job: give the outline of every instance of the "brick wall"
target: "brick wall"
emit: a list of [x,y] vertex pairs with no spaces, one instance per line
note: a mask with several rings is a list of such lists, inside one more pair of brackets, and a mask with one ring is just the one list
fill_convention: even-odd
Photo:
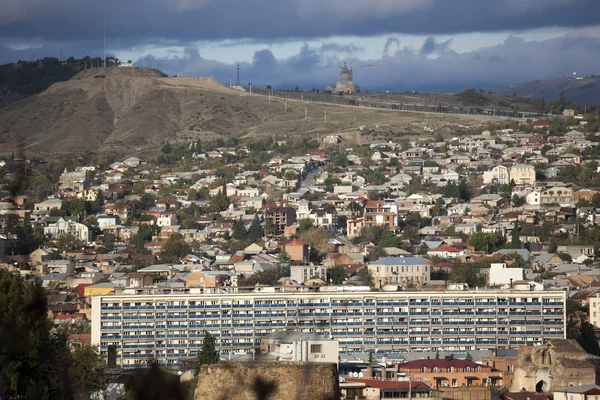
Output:
[[[277,400],[333,400],[339,398],[339,385],[336,364],[327,364],[284,362],[249,362],[247,363],[224,363],[213,365],[203,365],[198,376],[198,382],[195,393],[195,400],[258,400],[262,399]],[[266,396],[257,395],[257,393],[270,394]]]

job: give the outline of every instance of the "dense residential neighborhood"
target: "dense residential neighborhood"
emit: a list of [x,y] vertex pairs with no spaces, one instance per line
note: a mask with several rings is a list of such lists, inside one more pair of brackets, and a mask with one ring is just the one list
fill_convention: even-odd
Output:
[[[76,326],[75,338],[96,344],[102,357],[124,368],[142,367],[153,361],[172,369],[181,369],[200,355],[206,333],[213,336],[222,358],[232,360],[257,357],[268,361],[289,359],[278,346],[310,346],[310,353],[292,353],[295,361],[338,363],[344,398],[374,398],[447,396],[458,399],[467,388],[482,388],[479,399],[502,393],[509,400],[512,392],[543,393],[598,393],[600,350],[596,333],[600,328],[600,227],[599,134],[586,129],[585,119],[561,118],[556,134],[539,128],[535,121],[498,123],[458,137],[431,136],[420,141],[397,140],[357,145],[338,140],[262,140],[251,142],[164,143],[158,158],[82,159],[50,164],[16,154],[4,161],[3,199],[0,203],[0,257],[2,269],[44,286],[53,326]],[[16,193],[15,184],[29,178],[34,182]],[[561,374],[546,373],[560,366]]]

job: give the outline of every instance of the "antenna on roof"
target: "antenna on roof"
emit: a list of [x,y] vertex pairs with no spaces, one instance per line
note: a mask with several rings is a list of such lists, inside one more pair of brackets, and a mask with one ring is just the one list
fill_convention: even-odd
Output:
[[237,79],[236,86],[240,87],[240,65],[238,61],[237,63]]

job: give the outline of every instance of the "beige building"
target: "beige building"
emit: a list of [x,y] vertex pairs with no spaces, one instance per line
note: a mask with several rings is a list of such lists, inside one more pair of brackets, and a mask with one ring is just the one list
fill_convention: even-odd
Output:
[[596,296],[594,297],[589,298],[589,313],[590,323],[596,327],[600,327],[600,294],[596,294]]
[[532,165],[524,164],[516,164],[511,167],[510,172],[510,181],[514,181],[516,185],[517,184],[522,184],[533,185],[536,181],[536,175],[534,167]]
[[543,205],[556,204],[563,205],[568,204],[572,204],[573,200],[572,189],[567,187],[552,187],[554,188],[549,188],[541,192],[540,197],[540,204]]
[[419,257],[384,257],[377,261],[368,264],[368,271],[372,274],[374,287],[379,288],[389,284],[400,284],[409,283],[418,284],[426,282],[430,280],[431,272],[429,263],[426,259]]

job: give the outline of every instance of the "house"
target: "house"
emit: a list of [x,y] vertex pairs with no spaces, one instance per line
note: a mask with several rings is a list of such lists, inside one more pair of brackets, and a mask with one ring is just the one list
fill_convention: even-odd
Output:
[[518,185],[525,184],[529,185],[533,185],[536,181],[536,174],[535,169],[532,165],[524,164],[514,164],[510,169],[510,181],[511,181]]
[[323,266],[319,265],[292,265],[290,268],[290,278],[295,281],[299,283],[303,283],[309,280],[314,278],[318,278],[327,281],[327,268]]
[[70,189],[77,192],[84,190],[88,184],[86,173],[86,171],[79,170],[79,171],[68,172],[66,168],[59,178],[59,190],[65,190]]
[[210,287],[233,286],[237,286],[237,275],[232,271],[196,271],[185,275],[184,279],[186,283],[185,287]]
[[416,360],[401,363],[397,365],[398,373],[402,373],[425,381],[431,382],[436,389],[447,387],[495,386],[502,387],[503,383],[503,373],[495,370],[490,366],[479,364],[471,361],[458,359],[448,356],[443,358]]
[[592,384],[587,385],[571,386],[563,388],[555,389],[553,392],[553,400],[596,400],[600,399],[600,386]]
[[373,280],[375,288],[381,288],[386,285],[391,284],[401,284],[405,283],[420,284],[429,281],[431,275],[430,264],[427,260],[420,257],[385,257],[373,262],[369,263],[367,267],[369,271],[373,276]]
[[412,399],[419,398],[428,399],[433,398],[434,390],[424,382],[420,381],[412,381],[408,380],[400,381],[381,380],[377,379],[347,378],[340,384],[340,389],[348,394],[348,388],[354,388],[349,393],[361,393],[357,396],[343,397],[346,399],[363,399],[367,400],[384,399],[396,399],[401,398]]
[[464,256],[464,251],[451,246],[446,245],[442,245],[438,247],[427,251],[428,256],[436,256],[441,258],[450,259],[455,259]]
[[61,217],[53,223],[49,223],[43,228],[45,237],[58,238],[63,235],[71,236],[83,242],[89,242],[91,239],[91,229],[86,225],[75,221],[66,217]]
[[487,185],[488,184],[496,183],[502,185],[506,185],[510,183],[510,175],[509,171],[507,167],[502,165],[498,165],[493,168],[489,171],[484,171],[483,176],[483,183]]
[[130,219],[132,215],[131,205],[124,203],[117,203],[113,204],[108,204],[105,209],[105,215],[118,215],[121,221],[126,221]]
[[281,236],[284,232],[285,228],[292,225],[296,220],[296,212],[293,208],[289,207],[274,206],[268,208],[265,212],[265,229],[270,223],[272,227],[272,231],[266,232],[267,235],[272,236]]
[[309,245],[303,242],[302,242],[295,239],[287,243],[283,246],[291,261],[303,263],[307,262],[309,258]]
[[394,203],[387,202],[383,200],[367,200],[364,210],[364,226],[368,227],[373,226],[379,226],[388,229],[395,229],[398,224],[398,206]]
[[134,168],[139,166],[141,162],[141,161],[139,158],[135,157],[129,157],[123,161],[123,164],[129,167],[133,167]]
[[595,254],[594,245],[562,245],[557,247],[557,252],[562,253],[566,253],[570,255],[574,259],[575,259],[583,255],[593,258]]
[[540,196],[540,204],[543,205],[559,204],[560,205],[569,205],[573,203],[573,198],[572,189],[567,187],[552,187],[541,191]]
[[117,287],[117,285],[111,282],[105,282],[87,286],[84,289],[84,297],[99,296],[106,295],[114,292]]
[[472,199],[471,199],[470,203],[473,204],[488,205],[492,207],[497,207],[502,204],[503,200],[502,196],[501,196],[497,194],[483,194],[481,195],[476,197]]
[[338,364],[339,348],[338,341],[333,339],[328,339],[315,333],[292,331],[281,331],[272,332],[260,338],[260,353],[274,357],[279,361],[321,363]]

